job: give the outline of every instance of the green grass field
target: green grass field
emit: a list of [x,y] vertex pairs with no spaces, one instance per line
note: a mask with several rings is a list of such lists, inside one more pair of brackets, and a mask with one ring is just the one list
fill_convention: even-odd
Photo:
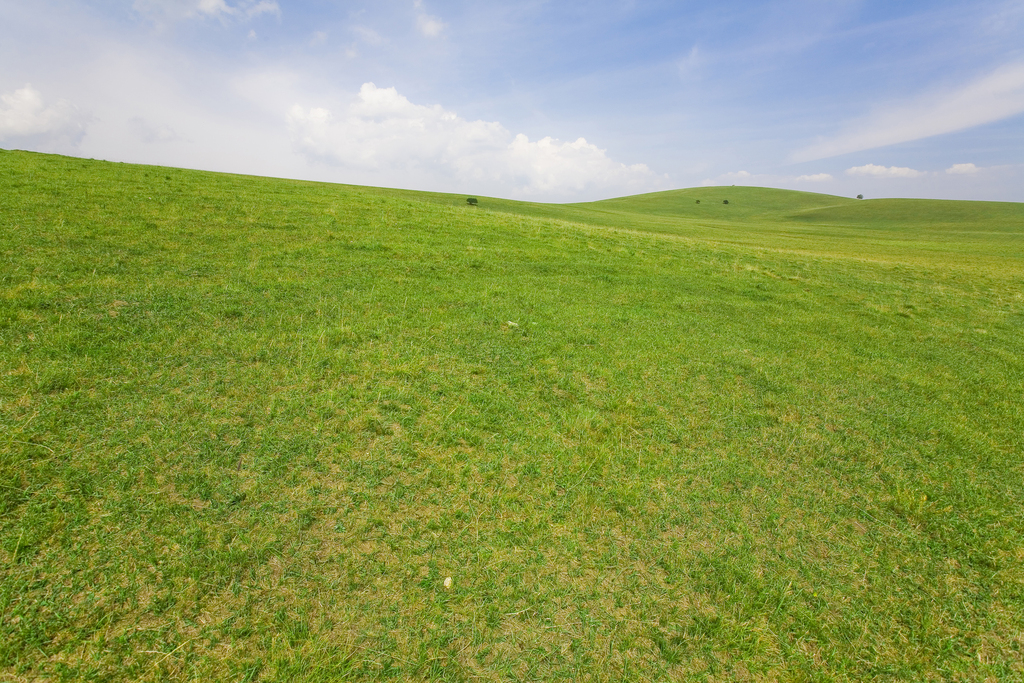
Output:
[[0,150],[0,680],[1007,681],[1024,677],[1024,204],[867,200],[743,187],[690,189],[576,205],[547,205],[458,196],[225,175]]

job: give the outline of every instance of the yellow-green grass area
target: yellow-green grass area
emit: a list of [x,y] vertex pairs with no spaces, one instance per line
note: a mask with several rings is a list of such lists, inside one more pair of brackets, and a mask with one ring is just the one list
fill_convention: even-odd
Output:
[[704,188],[580,205],[543,205],[418,193],[127,165],[18,152],[0,152],[0,680],[997,681],[1024,679],[1024,400],[1023,205],[848,199],[750,188]]

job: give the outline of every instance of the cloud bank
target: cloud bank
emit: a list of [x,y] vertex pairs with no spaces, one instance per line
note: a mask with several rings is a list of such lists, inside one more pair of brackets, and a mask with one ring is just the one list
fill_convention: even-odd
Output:
[[306,108],[296,103],[287,114],[287,124],[294,148],[309,159],[357,170],[394,173],[428,186],[452,185],[439,180],[453,180],[465,188],[496,189],[506,195],[535,198],[651,191],[670,187],[666,177],[655,174],[644,164],[626,165],[610,159],[603,150],[581,138],[569,143],[548,137],[532,142],[524,134],[513,135],[498,122],[468,121],[438,105],[416,105],[392,88],[381,88],[366,82],[354,102],[337,112],[322,108]]
[[915,178],[926,174],[924,172],[906,167],[888,167],[872,164],[862,165],[845,170],[848,175],[882,178]]
[[962,164],[955,164],[945,170],[945,174],[956,175],[972,175],[982,170],[972,163],[964,163]]
[[744,170],[733,172],[726,172],[714,178],[707,178],[701,182],[701,186],[711,187],[712,186],[741,184],[739,185],[749,185],[756,184],[759,178],[763,178],[765,176],[756,176]]
[[24,87],[9,94],[0,95],[0,141],[7,145],[20,146],[36,150],[53,152],[70,151],[76,148],[84,135],[90,117],[68,102],[61,100],[49,105],[44,102],[42,94],[27,83]]
[[1024,112],[1024,63],[1013,63],[1001,67],[988,75],[957,89],[922,96],[905,104],[881,108],[863,119],[852,123],[837,135],[793,153],[790,159],[795,162],[805,162],[945,134],[1004,119]]

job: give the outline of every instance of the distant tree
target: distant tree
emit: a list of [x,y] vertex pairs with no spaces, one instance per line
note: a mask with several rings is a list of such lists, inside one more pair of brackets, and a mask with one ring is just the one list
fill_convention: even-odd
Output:
[[858,194],[857,197],[857,199],[864,199],[863,194]]
[[729,204],[729,200],[725,199],[727,200],[723,200],[723,204]]
[[700,204],[700,200],[698,198],[696,201],[696,204]]
[[478,202],[477,198],[474,197],[470,197],[466,199],[468,205],[475,206],[479,203]]

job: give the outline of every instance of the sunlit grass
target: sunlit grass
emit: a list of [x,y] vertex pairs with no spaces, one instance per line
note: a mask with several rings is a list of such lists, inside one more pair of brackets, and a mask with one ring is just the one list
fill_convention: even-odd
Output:
[[[1024,528],[1021,454],[1024,302],[1021,205],[889,204],[740,188],[702,216],[682,213],[693,191],[587,205],[547,206],[451,196],[241,177],[0,151],[0,672],[9,679],[402,680],[1011,680],[1024,676]],[[956,221],[909,219],[936,211]]]

